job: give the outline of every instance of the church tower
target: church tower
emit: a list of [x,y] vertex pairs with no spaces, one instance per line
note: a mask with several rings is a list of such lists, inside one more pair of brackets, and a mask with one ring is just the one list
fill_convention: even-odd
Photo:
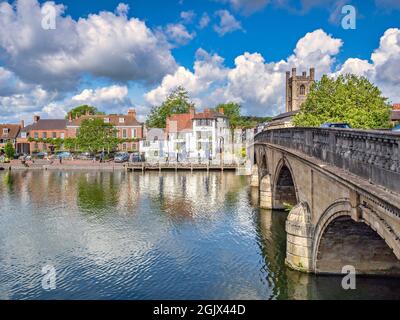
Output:
[[288,71],[286,74],[286,112],[296,111],[300,109],[301,104],[305,101],[307,97],[311,87],[315,80],[315,69],[310,67],[310,74],[308,77],[306,72],[303,72],[302,75],[296,75],[296,68],[292,68],[292,74]]

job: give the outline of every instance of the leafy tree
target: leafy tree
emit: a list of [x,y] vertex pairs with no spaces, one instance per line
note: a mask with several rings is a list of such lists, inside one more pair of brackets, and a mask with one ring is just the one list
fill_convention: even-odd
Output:
[[[99,111],[96,107],[87,105],[80,105],[82,106],[78,106],[70,110],[70,111],[74,120],[75,118],[86,114],[87,111],[90,115],[103,114],[105,113]],[[68,119],[68,115],[67,114],[65,118]]]
[[190,107],[195,107],[191,101],[188,93],[182,86],[178,86],[177,88],[170,93],[166,99],[160,106],[156,106],[152,108],[147,118],[146,122],[146,126],[150,128],[166,128],[166,118],[173,114],[180,114],[189,112]]
[[8,159],[13,159],[15,152],[15,150],[11,142],[7,142],[4,149],[6,155]]
[[387,102],[387,98],[382,97],[381,91],[364,77],[349,74],[344,76],[342,75],[334,79],[324,76],[320,81],[315,83],[311,89],[307,99],[302,105],[299,112],[294,118],[294,123],[296,126],[317,127],[326,122],[347,122],[354,128],[363,128],[367,129],[378,128],[385,128],[389,126],[390,106]]
[[64,140],[64,144],[63,142],[64,148],[64,149],[72,152],[77,150],[77,139],[75,138],[69,137],[65,139]]
[[110,124],[105,122],[100,118],[96,118],[94,119],[85,119],[81,124],[79,132],[77,136],[77,144],[81,150],[90,152],[94,153],[107,150],[109,152],[115,148],[118,143],[118,139],[116,136],[117,130]]

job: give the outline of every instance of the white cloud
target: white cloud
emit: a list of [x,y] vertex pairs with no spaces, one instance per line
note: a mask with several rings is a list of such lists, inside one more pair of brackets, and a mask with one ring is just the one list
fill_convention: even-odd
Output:
[[242,30],[243,32],[243,29],[240,22],[231,14],[226,10],[220,10],[215,13],[219,18],[219,24],[214,25],[214,29],[220,36],[224,36],[225,34],[233,32],[238,30]]
[[165,27],[165,31],[164,32],[168,40],[177,45],[182,45],[186,44],[196,36],[195,32],[190,33],[184,25],[180,23],[176,23],[178,24],[169,24]]
[[209,24],[210,22],[210,18],[209,16],[205,11],[200,19],[198,27],[201,29],[202,29],[206,28]]
[[[135,80],[150,83],[154,83],[161,79],[164,75],[176,69],[176,63],[170,51],[170,45],[158,37],[148,28],[144,22],[136,18],[127,18],[127,5],[121,4],[117,7],[116,14],[105,11],[75,20],[68,16],[64,16],[64,6],[60,4],[55,6],[57,13],[55,30],[44,30],[41,26],[42,17],[40,4],[35,0],[18,0],[14,7],[6,2],[0,3],[0,46],[4,63],[23,81],[42,85],[47,88],[71,88],[75,86],[82,74],[89,74],[95,77],[104,77],[118,81]],[[53,4],[49,2],[42,5]]]
[[194,11],[190,10],[188,11],[183,11],[180,13],[180,17],[181,17],[183,23],[189,24],[193,22],[193,18],[194,19],[196,15]]
[[299,40],[293,53],[285,60],[274,62],[266,62],[263,56],[259,53],[252,53],[246,52],[236,58],[234,67],[230,68],[224,66],[224,60],[216,54],[211,55],[201,49],[197,52],[193,72],[181,66],[175,73],[165,76],[160,86],[148,92],[144,97],[147,102],[154,105],[159,104],[171,90],[180,85],[184,86],[189,92],[199,107],[212,106],[218,103],[233,101],[241,103],[245,113],[255,115],[272,115],[283,111],[285,95],[285,72],[296,66],[300,70],[307,70],[312,66],[318,67],[316,75],[331,71],[334,61],[334,57],[339,51],[343,41],[334,38],[320,29],[307,34]]

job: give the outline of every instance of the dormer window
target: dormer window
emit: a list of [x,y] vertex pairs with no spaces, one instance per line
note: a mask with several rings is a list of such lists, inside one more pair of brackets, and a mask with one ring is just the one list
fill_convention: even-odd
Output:
[[9,128],[3,128],[3,134],[6,135],[9,133]]
[[119,123],[124,123],[125,122],[125,118],[121,117],[120,119],[119,117]]
[[104,118],[104,122],[107,123],[111,122],[110,121],[110,119],[108,118]]

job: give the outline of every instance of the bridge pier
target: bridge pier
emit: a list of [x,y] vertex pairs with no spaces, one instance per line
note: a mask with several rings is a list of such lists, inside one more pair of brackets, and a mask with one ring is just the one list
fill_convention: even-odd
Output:
[[296,205],[290,212],[286,221],[287,243],[286,264],[293,269],[304,272],[313,272],[312,254],[313,236],[313,227],[311,221],[311,214],[307,203],[303,202]]
[[259,172],[258,167],[257,165],[253,165],[252,168],[251,177],[250,186],[253,187],[259,187]]
[[273,209],[272,189],[271,186],[271,177],[268,173],[261,179],[260,186],[260,208],[265,209]]

